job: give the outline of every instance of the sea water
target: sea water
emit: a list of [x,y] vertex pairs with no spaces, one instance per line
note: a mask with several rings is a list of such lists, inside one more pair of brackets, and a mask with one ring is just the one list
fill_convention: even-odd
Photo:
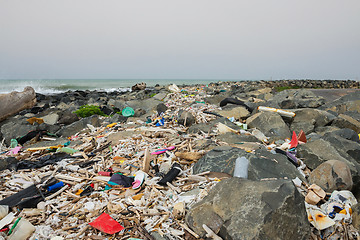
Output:
[[15,79],[0,79],[0,93],[8,93],[14,91],[22,91],[26,86],[30,86],[34,88],[35,92],[44,94],[48,94],[65,92],[69,90],[73,91],[76,90],[101,90],[109,92],[114,91],[128,91],[131,87],[137,83],[145,82],[148,87],[152,87],[157,84],[162,85],[167,85],[173,83],[178,85],[185,84],[208,84],[212,82],[227,81],[230,80],[204,79],[132,79],[35,79],[31,80]]

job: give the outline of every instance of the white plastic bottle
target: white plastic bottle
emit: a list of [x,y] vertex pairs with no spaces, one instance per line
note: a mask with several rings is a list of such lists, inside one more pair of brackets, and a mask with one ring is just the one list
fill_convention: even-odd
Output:
[[236,177],[243,178],[247,178],[248,176],[248,169],[249,161],[246,157],[242,156],[243,157],[239,157],[236,159],[234,172],[233,176]]

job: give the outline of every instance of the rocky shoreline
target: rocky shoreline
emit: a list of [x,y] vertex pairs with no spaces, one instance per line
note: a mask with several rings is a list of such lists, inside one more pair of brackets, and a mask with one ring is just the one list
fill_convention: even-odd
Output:
[[[48,225],[49,236],[91,239],[95,236],[104,238],[112,236],[87,225],[102,213],[107,213],[127,229],[115,235],[119,240],[134,237],[145,239],[186,239],[203,238],[214,233],[224,239],[316,239],[320,236],[336,239],[340,238],[359,239],[360,208],[356,201],[360,201],[360,81],[320,80],[283,80],[278,81],[250,81],[211,83],[207,85],[159,86],[148,88],[141,84],[127,92],[76,91],[50,95],[36,94],[36,104],[0,122],[0,136],[2,140],[0,162],[2,181],[0,189],[1,200],[25,189],[26,184],[14,183],[20,181],[33,182],[38,187],[50,177],[45,172],[52,172],[56,179],[69,182],[67,193],[60,193],[51,201],[42,199],[46,208],[38,208],[41,219],[26,215],[21,207],[14,211],[16,215],[27,219],[35,226],[33,239],[44,239],[40,233]],[[113,195],[96,176],[109,168],[116,169],[129,177],[141,169],[147,176],[140,190],[130,192],[126,188]],[[349,213],[340,221],[333,221],[323,204],[342,204],[342,209],[352,209],[352,217]],[[304,203],[305,196],[312,192],[310,184],[320,186],[328,195],[310,207]],[[154,181],[171,170],[175,163],[181,170],[176,179],[162,187]],[[241,156],[248,160],[247,179],[233,177],[236,161]],[[104,116],[95,115],[82,118],[74,113],[82,105],[98,106]],[[309,211],[322,211],[332,224],[324,228],[309,220]],[[342,97],[332,100],[317,95],[315,89],[344,89]],[[61,168],[57,169],[57,160],[50,162],[51,157],[60,153],[51,151],[51,147],[56,150],[69,148],[75,151],[68,154]],[[81,182],[83,188],[92,184],[97,183],[90,195],[77,197],[75,186]],[[345,202],[335,202],[336,191],[348,191],[341,194],[354,194]],[[123,208],[136,208],[135,217],[122,214]],[[12,152],[14,139],[21,148],[18,152]],[[162,154],[147,154],[163,148],[167,149]],[[124,112],[125,108],[134,110],[128,117]],[[293,146],[294,132],[300,143]],[[306,138],[306,142],[301,142],[300,131]],[[293,184],[292,179],[297,179],[303,184]],[[42,165],[45,157],[50,164]],[[203,225],[209,227],[213,233],[209,233]],[[85,163],[89,163],[88,167],[80,167]],[[330,213],[337,218],[340,214]],[[64,212],[72,213],[65,217]]]

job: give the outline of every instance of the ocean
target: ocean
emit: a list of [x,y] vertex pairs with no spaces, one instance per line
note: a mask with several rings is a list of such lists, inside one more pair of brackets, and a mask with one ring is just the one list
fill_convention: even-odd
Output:
[[16,79],[8,80],[0,79],[0,93],[8,93],[14,91],[22,91],[27,86],[32,86],[37,93],[48,94],[58,93],[65,92],[69,90],[73,91],[76,90],[101,90],[109,92],[114,91],[125,91],[131,89],[131,87],[137,83],[145,82],[148,87],[152,87],[157,84],[162,85],[167,85],[173,83],[178,85],[185,84],[202,84],[206,85],[212,82],[227,81],[237,81],[235,80],[203,79],[197,80],[199,79],[48,79],[26,80]]

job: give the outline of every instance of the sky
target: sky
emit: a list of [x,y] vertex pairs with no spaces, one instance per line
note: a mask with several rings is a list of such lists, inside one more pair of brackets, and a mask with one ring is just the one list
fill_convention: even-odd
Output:
[[360,0],[354,0],[278,0],[274,1],[264,0],[245,1],[241,0],[104,0],[0,0],[0,79],[86,79],[111,78],[174,79],[236,79],[240,80],[313,79],[347,79],[360,80]]

